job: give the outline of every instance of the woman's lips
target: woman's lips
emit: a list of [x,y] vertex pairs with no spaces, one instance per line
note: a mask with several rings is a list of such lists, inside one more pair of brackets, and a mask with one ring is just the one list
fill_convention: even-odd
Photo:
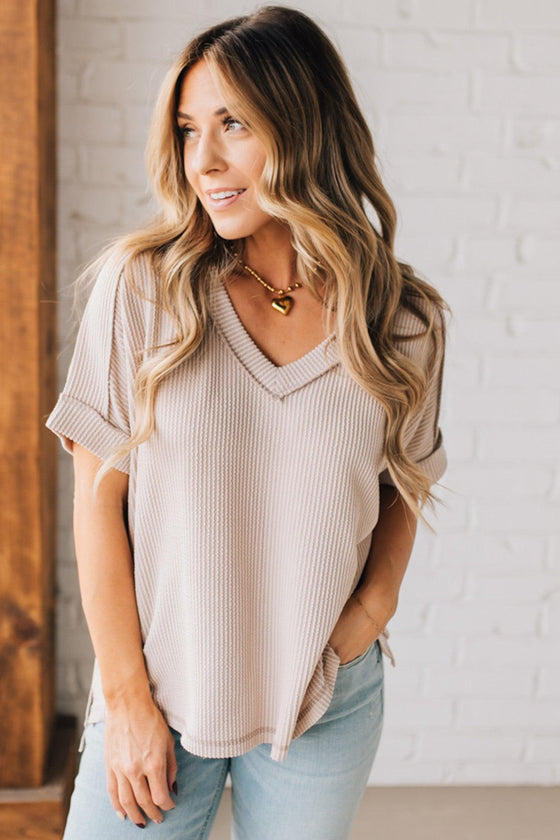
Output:
[[228,208],[233,204],[244,194],[245,190],[239,193],[228,198],[220,199],[213,199],[210,194],[207,194],[207,200],[209,207],[215,210],[222,210]]

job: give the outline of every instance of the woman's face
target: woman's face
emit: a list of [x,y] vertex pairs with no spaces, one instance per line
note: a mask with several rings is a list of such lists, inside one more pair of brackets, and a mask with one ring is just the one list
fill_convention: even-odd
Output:
[[215,85],[206,61],[202,59],[189,70],[182,83],[177,114],[177,122],[183,136],[183,155],[185,176],[211,219],[217,233],[224,239],[236,239],[253,236],[268,226],[278,224],[257,205],[256,186],[264,166],[266,157],[264,145],[229,112]]

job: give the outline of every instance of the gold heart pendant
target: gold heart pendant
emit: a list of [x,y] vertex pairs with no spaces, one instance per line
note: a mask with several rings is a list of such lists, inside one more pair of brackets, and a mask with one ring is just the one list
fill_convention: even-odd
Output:
[[287,315],[291,308],[293,304],[293,299],[289,296],[285,296],[278,299],[272,300],[272,307],[283,314],[283,315]]

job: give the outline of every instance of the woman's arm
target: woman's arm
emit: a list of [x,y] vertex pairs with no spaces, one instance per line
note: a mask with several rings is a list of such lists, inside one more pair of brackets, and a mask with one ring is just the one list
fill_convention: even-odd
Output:
[[139,805],[149,818],[160,823],[162,816],[157,806],[169,811],[176,806],[168,793],[175,780],[176,770],[173,736],[152,697],[142,649],[142,639],[135,595],[132,557],[124,517],[125,504],[128,491],[128,475],[113,468],[102,480],[95,498],[91,487],[101,460],[78,444],[73,443],[75,485],[74,500],[74,535],[82,604],[100,670],[107,711],[105,734],[105,751],[109,795],[116,811],[127,814],[137,824],[146,822]]
[[370,549],[357,593],[359,600],[353,597],[348,600],[341,614],[329,641],[343,664],[358,656],[376,640],[390,619],[396,612],[400,587],[407,568],[416,535],[417,521],[394,486],[380,485],[380,507],[378,521],[373,532]]
[[378,521],[372,535],[371,545],[358,592],[360,598],[369,611],[373,611],[380,602],[391,612],[386,621],[396,612],[400,588],[409,562],[417,531],[417,520],[413,515],[396,488],[390,485],[380,485],[380,507]]

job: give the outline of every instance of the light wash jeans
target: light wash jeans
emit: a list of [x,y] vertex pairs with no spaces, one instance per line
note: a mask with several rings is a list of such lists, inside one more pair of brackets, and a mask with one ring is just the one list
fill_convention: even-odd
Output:
[[277,763],[269,758],[270,744],[261,744],[241,755],[228,758],[204,758],[191,754],[180,745],[179,733],[174,730],[178,766],[176,808],[163,813],[163,822],[159,825],[148,819],[145,829],[140,829],[128,818],[123,822],[116,817],[107,792],[103,741],[104,723],[88,724],[63,840],[119,840],[126,838],[159,838],[163,840],[205,840],[209,837],[229,771],[231,778],[232,814],[231,840],[347,840],[370,774],[382,732],[384,705],[383,693],[384,669],[380,646],[377,640],[362,655],[339,667],[331,703],[321,718],[292,742],[285,760]]

